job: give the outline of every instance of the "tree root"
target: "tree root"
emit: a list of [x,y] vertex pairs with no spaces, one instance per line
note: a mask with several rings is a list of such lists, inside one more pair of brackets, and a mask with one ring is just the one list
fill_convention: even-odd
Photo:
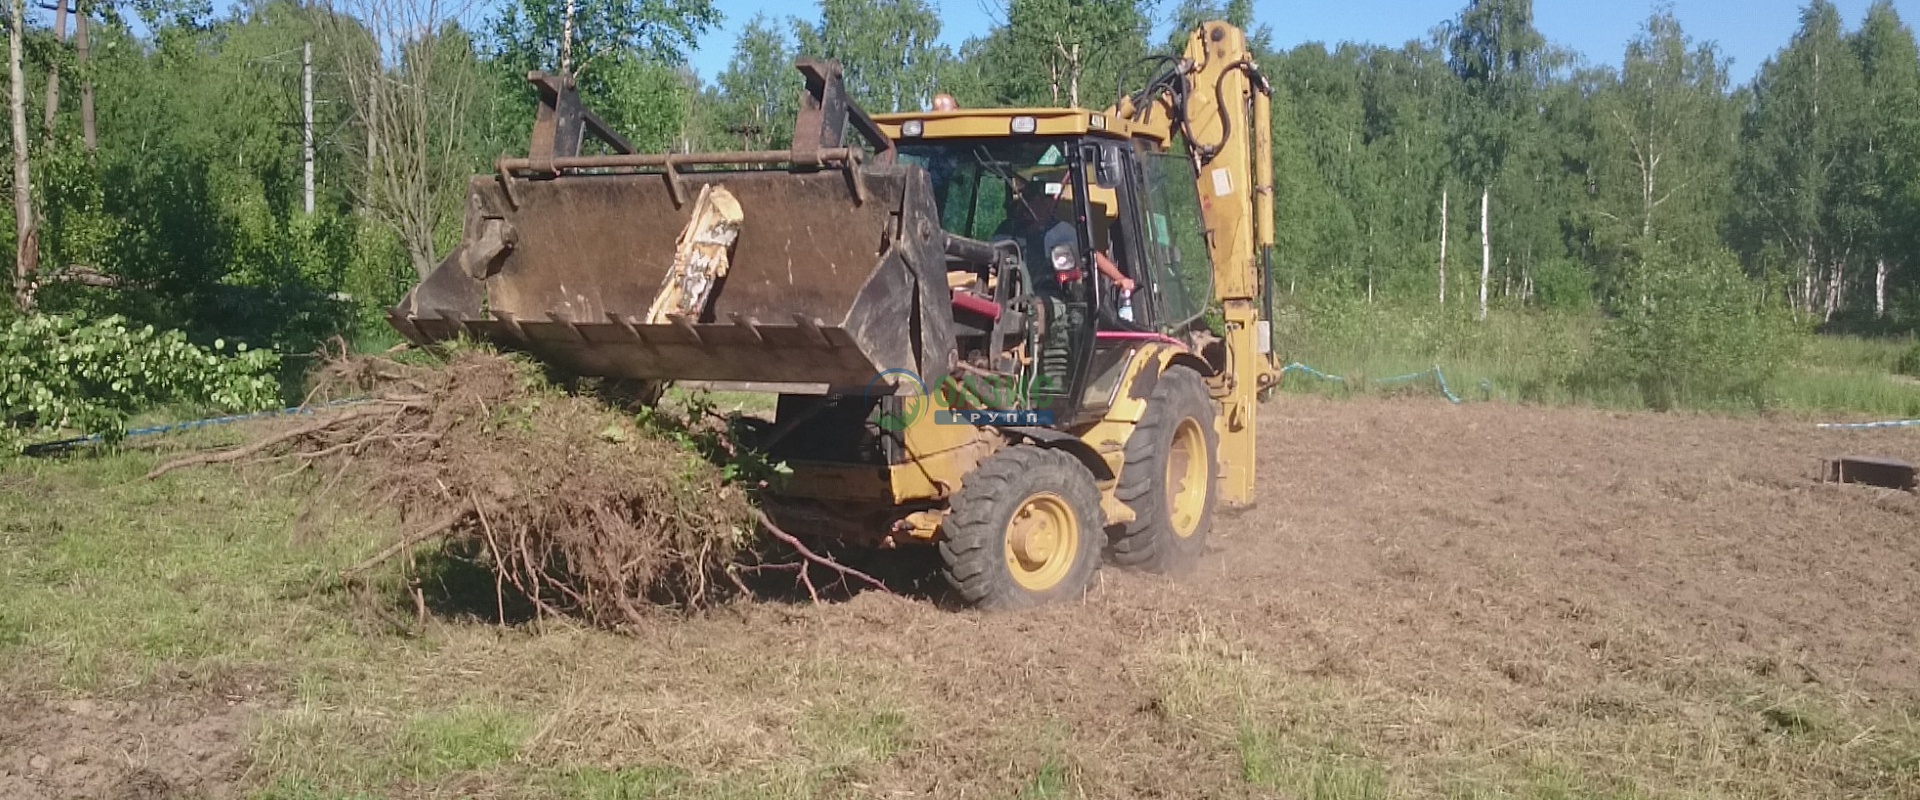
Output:
[[296,429],[229,450],[197,454],[176,459],[156,467],[145,476],[149,479],[154,479],[176,470],[188,467],[233,462],[252,456],[277,446],[317,434],[348,422],[382,413],[392,413],[392,409],[374,408],[360,408],[346,411],[332,417],[314,422]]
[[[338,582],[357,597],[369,591],[369,573],[395,562],[417,619],[428,614],[420,569],[434,567],[414,561],[420,545],[437,539],[445,557],[468,561],[493,573],[492,617],[509,624],[509,588],[536,618],[571,617],[615,628],[635,628],[657,621],[659,608],[694,610],[760,594],[742,576],[754,572],[792,573],[795,586],[819,603],[823,592],[892,591],[881,580],[813,549],[777,525],[703,456],[634,427],[633,418],[592,398],[545,388],[524,366],[491,354],[465,352],[444,365],[422,367],[342,354],[326,365],[310,399],[350,391],[376,397],[234,448],[178,457],[149,471],[148,480],[198,465],[286,462],[275,481],[312,469],[321,496],[343,486],[368,510],[396,512],[413,526],[372,555],[336,573]],[[758,532],[747,542],[738,535],[750,519]],[[610,424],[634,434],[608,437]]]
[[792,570],[797,573],[797,578],[814,603],[820,602],[818,590],[806,568],[808,563],[827,568],[839,574],[843,584],[848,579],[858,580],[869,587],[887,594],[893,594],[892,590],[881,581],[866,573],[819,554],[809,548],[796,537],[780,528],[759,508],[752,512],[758,522],[771,536],[794,550],[804,561],[785,564],[758,565],[748,569],[761,570]]
[[435,523],[407,535],[380,552],[341,572],[342,580],[349,579],[358,574],[381,564],[398,555],[409,548],[426,540],[450,532],[471,513],[463,509],[445,516]]

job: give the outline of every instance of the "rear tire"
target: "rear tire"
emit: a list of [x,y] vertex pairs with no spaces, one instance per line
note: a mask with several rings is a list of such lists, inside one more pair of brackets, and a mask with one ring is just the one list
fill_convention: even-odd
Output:
[[1217,499],[1217,434],[1214,429],[1215,407],[1200,375],[1190,367],[1173,366],[1160,375],[1148,400],[1146,411],[1126,445],[1124,465],[1116,489],[1117,497],[1134,511],[1137,518],[1117,528],[1110,536],[1110,552],[1115,564],[1157,573],[1176,573],[1190,568],[1206,551]]
[[939,544],[945,579],[967,605],[988,610],[1023,609],[1079,597],[1099,567],[1102,512],[1095,478],[1081,462],[1064,452],[1020,444],[995,454],[966,478],[942,527],[943,537]]

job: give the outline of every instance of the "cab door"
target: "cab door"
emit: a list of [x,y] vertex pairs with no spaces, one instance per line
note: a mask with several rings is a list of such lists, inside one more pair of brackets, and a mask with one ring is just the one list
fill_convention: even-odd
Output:
[[[1129,193],[1137,207],[1137,227],[1146,269],[1146,280],[1138,280],[1150,298],[1152,325],[1162,333],[1175,334],[1203,316],[1210,307],[1213,294],[1213,272],[1192,162],[1183,156],[1139,146],[1133,150],[1134,191]],[[1135,303],[1141,303],[1137,289]]]

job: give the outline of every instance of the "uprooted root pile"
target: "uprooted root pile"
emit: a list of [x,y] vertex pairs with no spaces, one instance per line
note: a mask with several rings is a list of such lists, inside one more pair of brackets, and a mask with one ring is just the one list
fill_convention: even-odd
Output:
[[592,399],[567,394],[546,384],[532,365],[484,351],[460,351],[441,364],[418,366],[378,357],[332,358],[317,377],[316,395],[361,394],[373,398],[235,449],[185,457],[160,466],[153,475],[194,464],[278,459],[322,471],[332,485],[350,487],[382,510],[398,510],[408,533],[390,547],[347,572],[350,578],[377,564],[411,555],[416,546],[437,538],[452,552],[471,553],[544,613],[575,615],[599,624],[639,623],[650,606],[706,606],[727,591],[726,568],[751,543],[755,518],[744,494],[724,482],[718,469],[677,445],[640,429],[633,420]]

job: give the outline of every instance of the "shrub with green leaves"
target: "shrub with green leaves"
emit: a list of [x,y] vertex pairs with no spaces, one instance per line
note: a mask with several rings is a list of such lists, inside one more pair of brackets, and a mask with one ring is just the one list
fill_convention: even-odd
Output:
[[1744,275],[1729,253],[1692,260],[1662,251],[1654,253],[1627,279],[1614,302],[1615,312],[1596,339],[1594,350],[1584,369],[1572,378],[1576,391],[1625,382],[1638,388],[1649,407],[1664,410],[1680,406],[1705,407],[1732,405],[1763,407],[1769,403],[1769,388],[1781,370],[1807,342],[1808,334],[1785,309],[1767,302],[1760,287]]
[[1902,353],[1895,367],[1895,371],[1900,374],[1915,377],[1920,377],[1920,341],[1916,341],[1912,346]]
[[151,326],[132,327],[119,315],[92,321],[77,316],[41,314],[14,318],[0,329],[0,452],[17,452],[31,440],[69,431],[100,435],[111,442],[123,436],[130,415],[167,403],[191,403],[231,413],[269,408],[280,399],[274,372],[280,362],[276,353],[217,342],[210,348],[194,345],[179,331],[160,331]]

